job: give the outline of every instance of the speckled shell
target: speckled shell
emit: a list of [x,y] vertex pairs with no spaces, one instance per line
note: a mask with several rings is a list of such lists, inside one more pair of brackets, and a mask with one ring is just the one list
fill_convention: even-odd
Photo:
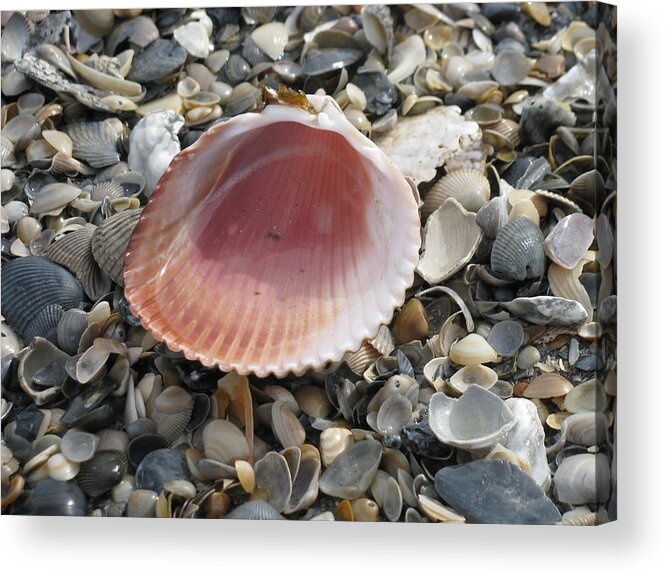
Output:
[[125,293],[133,312],[152,333],[172,348],[207,365],[217,365],[224,371],[283,376],[321,368],[329,361],[339,361],[345,352],[358,349],[364,339],[375,337],[381,324],[390,322],[394,308],[403,302],[405,289],[412,284],[420,240],[419,214],[411,189],[395,165],[348,122],[330,97],[308,96],[309,108],[269,104],[262,113],[246,113],[209,129],[199,140],[176,157],[160,181],[132,235],[125,262]]
[[540,230],[529,218],[521,216],[508,222],[500,231],[493,245],[491,256],[491,267],[493,274],[502,279],[522,281],[528,278],[538,278],[543,275],[545,268],[544,240]]
[[92,252],[101,269],[116,283],[123,286],[123,262],[131,234],[140,217],[141,209],[134,209],[121,212],[112,216],[96,229],[92,239]]
[[79,281],[67,270],[45,258],[32,256],[13,260],[4,266],[2,272],[2,311],[7,321],[22,337],[35,317],[47,306],[56,304],[62,306],[63,310],[78,306],[85,298],[84,291]]

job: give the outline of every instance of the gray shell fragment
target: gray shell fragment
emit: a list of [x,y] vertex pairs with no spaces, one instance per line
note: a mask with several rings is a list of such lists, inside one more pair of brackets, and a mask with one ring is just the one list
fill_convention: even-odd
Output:
[[372,439],[362,441],[353,445],[341,453],[326,470],[320,478],[320,491],[334,497],[353,499],[360,497],[370,486],[378,468],[382,455],[382,444]]
[[533,479],[513,464],[503,460],[477,460],[464,465],[443,468],[435,475],[435,489],[442,499],[472,523],[501,524],[555,524],[561,520],[560,512]]
[[537,296],[516,298],[510,302],[500,303],[500,306],[518,318],[540,325],[552,325],[565,326],[581,324],[587,321],[587,313],[583,305],[576,301],[552,296]]
[[540,230],[529,218],[522,216],[508,222],[500,231],[493,245],[490,262],[493,274],[502,279],[522,281],[528,278],[538,278],[543,275],[545,268],[544,240]]

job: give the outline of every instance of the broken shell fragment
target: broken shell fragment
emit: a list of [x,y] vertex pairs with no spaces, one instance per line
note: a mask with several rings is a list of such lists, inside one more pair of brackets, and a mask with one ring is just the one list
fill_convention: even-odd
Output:
[[[172,162],[133,232],[124,265],[125,293],[133,312],[156,337],[187,357],[228,371],[283,376],[291,371],[300,375],[310,368],[320,368],[328,361],[339,361],[346,351],[358,349],[364,339],[375,336],[380,325],[388,322],[412,281],[420,244],[418,211],[411,189],[394,164],[344,119],[344,115],[330,97],[307,96],[308,110],[286,105],[268,105],[261,114],[248,113],[213,127]],[[317,194],[311,201],[302,201],[306,194]],[[183,296],[196,291],[197,298]],[[302,337],[315,331],[318,337]]]
[[594,221],[584,214],[573,213],[560,220],[547,237],[545,241],[545,251],[549,258],[556,263],[566,269],[573,269],[585,255],[593,240],[594,234]]
[[449,198],[426,220],[424,250],[417,267],[417,271],[429,284],[433,285],[448,279],[464,266],[474,255],[483,235],[481,229],[476,222],[475,214],[466,210],[456,199]]

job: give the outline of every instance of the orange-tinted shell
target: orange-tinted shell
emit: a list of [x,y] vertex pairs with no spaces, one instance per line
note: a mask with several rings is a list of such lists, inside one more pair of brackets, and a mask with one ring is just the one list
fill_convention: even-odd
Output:
[[307,96],[315,112],[291,106],[268,105],[261,114],[248,113],[212,127],[198,141],[175,157],[150,199],[132,236],[124,264],[125,293],[132,310],[148,330],[174,350],[182,350],[186,357],[229,371],[281,376],[323,367],[327,362],[340,360],[345,352],[358,349],[364,339],[375,336],[381,324],[390,322],[394,308],[403,302],[405,289],[412,283],[420,241],[419,213],[411,189],[396,166],[371,142],[359,133],[346,119],[331,97]]

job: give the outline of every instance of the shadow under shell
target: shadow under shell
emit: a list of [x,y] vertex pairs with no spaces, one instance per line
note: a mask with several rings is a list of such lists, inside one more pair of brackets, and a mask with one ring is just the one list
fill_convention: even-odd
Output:
[[[388,218],[381,198],[386,188],[386,201],[395,193],[395,184],[337,131],[311,127],[299,122],[279,121],[225,136],[225,124],[216,126],[176,157],[151,198],[133,234],[125,263],[125,287],[128,300],[141,321],[171,348],[184,351],[187,357],[243,373],[251,371],[258,375],[295,373],[339,359],[345,351],[358,347],[364,337],[372,337],[381,323],[389,320],[394,306],[400,304],[409,280],[386,286],[386,275],[405,276],[405,261],[390,250],[392,231],[414,199],[401,188],[398,195],[404,206]],[[418,232],[406,242],[417,257]],[[413,217],[418,218],[414,202]]]

